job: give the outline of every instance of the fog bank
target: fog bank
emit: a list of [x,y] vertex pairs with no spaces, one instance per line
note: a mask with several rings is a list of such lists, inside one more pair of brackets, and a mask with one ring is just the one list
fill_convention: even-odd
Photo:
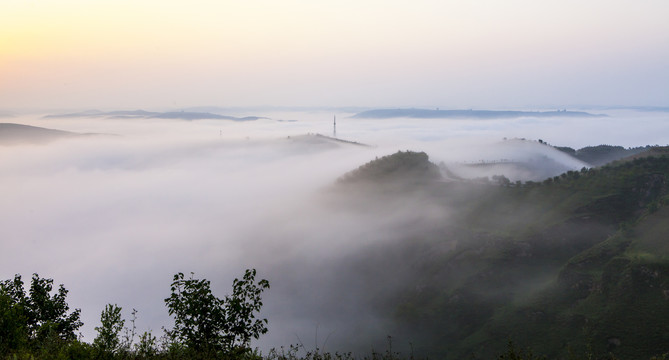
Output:
[[[266,348],[302,341],[306,347],[341,346],[351,333],[384,334],[389,325],[369,308],[376,299],[368,294],[389,292],[402,273],[375,273],[375,261],[393,261],[403,257],[402,253],[371,261],[369,269],[350,268],[348,273],[338,273],[364,249],[374,249],[430,228],[432,222],[448,222],[453,209],[433,206],[419,197],[375,207],[346,208],[337,200],[350,194],[329,191],[337,178],[371,160],[401,150],[426,151],[434,163],[463,164],[484,160],[522,159],[533,154],[550,157],[575,170],[583,166],[535,140],[572,147],[602,144],[629,146],[667,143],[663,137],[669,130],[666,114],[619,111],[606,118],[454,120],[428,119],[359,120],[342,113],[337,118],[337,137],[371,146],[346,144],[312,134],[332,135],[332,113],[295,113],[251,114],[269,118],[243,123],[220,120],[189,122],[159,119],[45,119],[35,116],[12,117],[11,122],[82,133],[99,133],[119,135],[59,140],[42,145],[0,146],[0,185],[4,190],[0,210],[0,226],[3,230],[0,275],[5,280],[20,272],[27,280],[33,272],[66,285],[70,307],[82,309],[84,340],[92,342],[104,304],[115,303],[123,307],[127,319],[132,308],[139,310],[137,324],[139,331],[150,329],[159,336],[161,326],[171,325],[164,303],[174,272],[192,272],[211,281],[214,292],[221,297],[229,291],[233,278],[241,276],[245,268],[257,268],[261,278],[267,278],[273,287],[267,291],[263,315],[269,318],[270,333],[259,344]],[[378,278],[378,288],[354,280],[356,270]],[[502,138],[531,140],[518,146]]]

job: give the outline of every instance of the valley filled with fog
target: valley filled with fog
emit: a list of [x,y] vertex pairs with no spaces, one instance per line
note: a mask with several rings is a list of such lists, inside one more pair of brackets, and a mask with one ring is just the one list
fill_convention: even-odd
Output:
[[[308,347],[341,349],[353,333],[369,334],[383,345],[393,326],[375,313],[378,294],[392,293],[409,266],[399,264],[394,271],[375,271],[372,265],[384,261],[401,261],[402,253],[371,261],[368,269],[360,269],[359,253],[421,233],[439,223],[448,223],[458,209],[420,197],[384,201],[381,207],[365,200],[365,193],[352,194],[335,185],[337,179],[369,161],[404,150],[426,152],[433,163],[443,165],[463,180],[503,174],[512,181],[534,181],[591,166],[545,144],[578,148],[603,144],[635,147],[667,143],[669,113],[615,109],[584,110],[607,117],[533,117],[477,119],[353,118],[354,113],[319,110],[273,111],[258,109],[224,113],[236,117],[255,116],[256,120],[199,119],[195,120],[107,117],[43,117],[48,114],[6,114],[0,121],[90,135],[55,139],[51,141],[0,143],[0,184],[3,194],[0,206],[1,245],[0,273],[5,280],[20,272],[27,279],[33,272],[66,285],[70,307],[82,309],[84,340],[92,341],[101,311],[107,303],[122,305],[126,319],[133,308],[138,311],[137,330],[151,330],[157,335],[172,323],[162,300],[168,296],[172,275],[180,271],[211,280],[215,294],[226,295],[234,278],[242,275],[245,268],[255,268],[272,286],[265,294],[262,316],[269,319],[269,333],[254,344],[264,349],[301,342]],[[369,276],[377,277],[376,287],[369,287]],[[356,271],[367,272],[364,282]],[[336,114],[336,136],[332,124]]]

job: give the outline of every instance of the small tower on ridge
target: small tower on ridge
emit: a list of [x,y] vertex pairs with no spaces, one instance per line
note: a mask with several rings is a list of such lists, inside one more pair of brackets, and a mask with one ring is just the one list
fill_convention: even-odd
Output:
[[336,132],[336,115],[334,115],[333,122],[333,137],[335,138],[337,137]]

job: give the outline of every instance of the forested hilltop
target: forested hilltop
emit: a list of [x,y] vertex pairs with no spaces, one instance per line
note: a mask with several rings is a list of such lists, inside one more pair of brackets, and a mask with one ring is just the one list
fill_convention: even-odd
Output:
[[[452,179],[446,166],[433,164],[426,153],[407,151],[381,157],[343,175],[327,191],[337,195],[334,206],[362,213],[376,212],[381,216],[398,207],[434,215],[412,224],[413,228],[385,242],[364,244],[340,266],[340,283],[355,283],[371,313],[393,324],[386,335],[392,335],[392,346],[380,353],[332,354],[313,351],[300,356],[294,347],[261,354],[252,350],[249,341],[267,332],[266,321],[255,318],[262,305],[261,293],[270,286],[266,280],[255,280],[255,270],[247,270],[243,278],[234,280],[232,293],[220,299],[211,293],[208,281],[176,274],[165,306],[176,322],[163,334],[134,334],[132,319],[121,319],[119,306],[110,304],[103,309],[97,338],[90,344],[78,340],[79,310],[69,310],[64,286],[54,290],[52,280],[33,275],[29,288],[19,276],[0,283],[0,351],[10,359],[90,358],[199,358],[342,359],[361,358],[386,359],[409,358],[457,359],[534,359],[537,354],[553,359],[574,358],[649,359],[669,351],[669,148],[653,147],[604,166],[571,171],[539,182],[511,183],[498,176],[490,181]],[[345,344],[336,344],[339,351],[349,351]],[[351,339],[364,336],[351,329]],[[533,355],[515,350],[531,348]]]

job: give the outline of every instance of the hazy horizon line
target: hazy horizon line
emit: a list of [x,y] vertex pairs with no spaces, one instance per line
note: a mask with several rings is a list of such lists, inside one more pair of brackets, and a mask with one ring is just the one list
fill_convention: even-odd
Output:
[[625,105],[617,104],[605,105],[599,104],[535,105],[473,106],[414,105],[380,105],[376,106],[338,105],[230,105],[197,105],[177,107],[173,106],[126,106],[122,105],[114,106],[73,106],[36,108],[14,107],[0,107],[0,116],[23,115],[34,113],[61,112],[108,111],[129,111],[136,110],[159,111],[183,111],[187,110],[201,112],[226,110],[235,112],[244,111],[336,111],[351,113],[374,109],[417,109],[458,110],[516,110],[520,109],[529,110],[582,109],[611,110],[626,110],[649,111],[669,112],[669,105]]

